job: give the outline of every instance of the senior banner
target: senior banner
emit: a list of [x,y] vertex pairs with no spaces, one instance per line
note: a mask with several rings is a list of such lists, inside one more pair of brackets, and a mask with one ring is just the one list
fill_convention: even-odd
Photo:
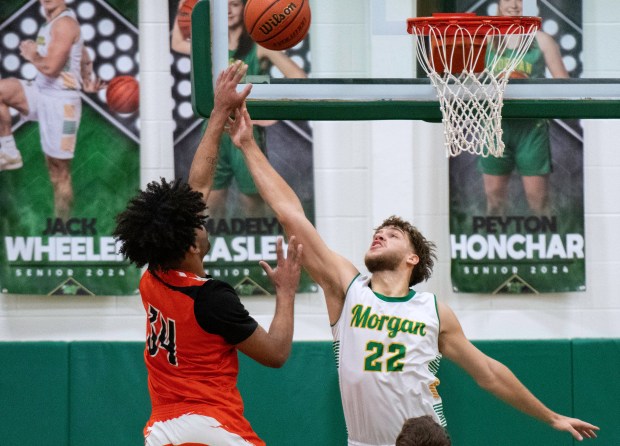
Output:
[[[531,293],[585,291],[585,253],[583,187],[583,132],[579,121],[562,120],[504,119],[502,125],[506,151],[500,160],[491,156],[485,159],[466,154],[450,159],[450,225],[451,271],[453,289],[458,292],[493,293]],[[582,42],[581,15],[582,5],[580,0],[523,1],[523,11],[512,11],[522,3],[507,7],[508,2],[460,0],[458,10],[485,15],[511,15],[540,16],[543,21],[542,31],[558,43],[540,45],[540,34],[535,40],[517,70],[520,77],[579,77],[582,70],[581,60]]]
[[115,225],[114,218],[139,187],[138,58],[137,0],[80,0],[53,2],[2,0],[0,7],[0,85],[3,93],[0,106],[0,129],[10,129],[10,135],[0,135],[0,289],[4,293],[55,295],[123,295],[136,292],[140,271],[124,262],[111,235]]
[[[273,287],[257,261],[262,260],[273,263],[276,259],[276,238],[284,233],[276,218],[260,197],[240,152],[233,145],[227,134],[222,139],[214,183],[208,202],[210,219],[207,224],[212,248],[204,260],[205,271],[212,276],[230,282],[241,296],[273,294]],[[175,177],[187,180],[191,162],[206,125],[204,120],[194,115],[191,104],[190,61],[191,31],[188,18],[197,0],[168,0],[171,29],[171,53],[173,79],[172,96],[174,101],[173,114],[176,126],[174,133],[174,149]],[[254,121],[255,137],[271,163],[297,193],[310,220],[314,220],[313,147],[312,130],[309,121]],[[271,78],[305,77],[310,69],[309,37],[284,53],[266,50],[255,44],[250,38],[243,23],[244,0],[227,0],[229,45],[223,48],[213,48],[213,51],[228,51],[229,61],[241,59],[248,64],[247,82],[255,83],[270,82]],[[314,292],[317,288],[304,271],[299,286],[299,292]],[[197,71],[193,76],[207,76],[209,73]],[[283,64],[283,60],[293,62]]]

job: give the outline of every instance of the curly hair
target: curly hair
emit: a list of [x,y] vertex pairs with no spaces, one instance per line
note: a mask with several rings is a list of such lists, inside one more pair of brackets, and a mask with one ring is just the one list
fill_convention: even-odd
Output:
[[409,286],[412,286],[416,284],[429,279],[432,274],[432,270],[436,259],[436,247],[435,243],[426,239],[417,228],[410,223],[397,216],[392,215],[382,222],[375,230],[376,231],[385,227],[395,227],[407,234],[416,254],[419,258],[419,262],[414,268],[410,277]]
[[186,252],[196,241],[195,229],[204,226],[206,205],[202,197],[202,193],[192,190],[188,184],[180,180],[175,180],[170,183],[161,177],[161,182],[152,181],[146,188],[129,201],[127,208],[116,217],[117,225],[112,235],[121,242],[120,253],[138,267],[146,265],[152,270],[162,269],[167,271],[183,259]]

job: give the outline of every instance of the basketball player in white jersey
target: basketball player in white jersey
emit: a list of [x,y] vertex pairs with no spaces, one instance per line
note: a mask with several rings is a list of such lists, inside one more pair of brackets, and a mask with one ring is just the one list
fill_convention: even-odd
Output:
[[70,214],[73,198],[70,166],[73,159],[81,113],[80,89],[92,93],[106,86],[98,79],[92,77],[92,61],[84,47],[79,25],[74,12],[67,7],[64,0],[40,0],[47,22],[40,27],[36,41],[27,40],[20,43],[20,54],[37,69],[37,75],[33,82],[10,78],[0,80],[0,171],[20,169],[24,164],[12,134],[9,107],[13,107],[21,113],[25,119],[39,121],[41,141],[54,193],[54,205],[56,217],[66,220]]
[[515,376],[507,367],[484,354],[467,339],[454,312],[429,292],[415,292],[411,287],[429,278],[434,264],[434,244],[426,239],[413,225],[397,217],[389,217],[375,230],[364,261],[373,277],[364,277],[351,262],[330,249],[305,215],[299,199],[285,181],[271,166],[253,139],[249,114],[243,106],[228,123],[233,141],[241,149],[261,195],[272,209],[288,235],[295,236],[304,247],[303,266],[324,291],[329,319],[332,329],[344,412],[350,446],[393,445],[406,419],[426,415],[432,416],[439,424],[446,426],[435,375],[442,357],[448,358],[469,373],[481,387],[518,409],[548,424],[555,429],[569,432],[575,439],[594,438],[598,427],[583,421],[555,413],[538,400]]

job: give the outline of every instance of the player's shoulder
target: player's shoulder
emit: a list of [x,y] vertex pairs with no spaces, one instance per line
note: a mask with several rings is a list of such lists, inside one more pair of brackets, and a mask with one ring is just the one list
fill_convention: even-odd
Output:
[[233,286],[227,282],[220,280],[208,277],[206,281],[199,286],[196,298],[196,301],[208,301],[212,303],[224,304],[225,303],[238,303],[240,300],[237,292]]
[[229,283],[222,280],[216,279],[210,276],[206,276],[204,285],[210,288],[224,289],[229,290],[233,290],[234,292],[234,287],[230,284]]
[[436,296],[433,292],[429,291],[420,291],[412,290],[413,294],[412,299],[410,299],[411,304],[415,306],[422,306],[432,308],[434,312],[438,311],[438,301]]
[[539,47],[543,50],[548,47],[552,45],[557,45],[557,43],[553,37],[549,34],[543,31],[538,31],[536,34],[536,40],[538,44]]
[[79,23],[75,14],[70,10],[66,10],[63,14],[53,21],[52,25],[52,29],[61,31],[70,32],[80,29]]
[[449,304],[445,302],[440,300],[435,297],[435,302],[436,306],[437,314],[442,323],[442,327],[450,327],[455,324],[460,324],[460,323],[456,314]]

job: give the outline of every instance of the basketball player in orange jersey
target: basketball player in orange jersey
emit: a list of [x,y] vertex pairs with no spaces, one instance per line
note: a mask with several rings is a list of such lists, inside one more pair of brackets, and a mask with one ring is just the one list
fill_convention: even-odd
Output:
[[0,80],[0,171],[20,169],[24,164],[12,134],[9,107],[15,108],[28,120],[39,120],[41,143],[53,188],[55,216],[64,220],[69,218],[73,200],[73,192],[71,176],[71,161],[74,156],[77,133],[81,116],[81,104],[80,91],[94,92],[105,87],[104,83],[93,77],[92,63],[83,43],[79,24],[73,11],[67,7],[64,0],[40,0],[47,21],[40,29],[36,41],[27,40],[20,43],[21,55],[39,71],[33,82],[10,78]]
[[120,252],[139,267],[149,265],[140,282],[140,291],[147,318],[145,360],[148,373],[148,384],[152,405],[152,414],[144,430],[146,446],[182,445],[264,445],[243,415],[243,402],[237,387],[238,350],[262,364],[271,367],[281,367],[288,358],[292,345],[294,299],[300,276],[302,248],[291,236],[286,259],[283,254],[282,239],[276,244],[277,266],[274,271],[264,262],[259,262],[276,288],[276,312],[267,332],[247,312],[233,288],[228,284],[205,275],[202,260],[211,247],[204,227],[206,203],[213,181],[219,141],[229,116],[249,93],[251,85],[238,94],[236,87],[248,68],[239,61],[219,75],[215,89],[215,106],[191,167],[188,185],[180,180],[152,182],[129,203],[127,209],[117,217],[117,227],[114,233],[121,243]]
[[[254,184],[241,155],[230,141],[227,134],[221,140],[220,154],[213,189],[209,198],[210,215],[215,218],[226,218],[229,205],[229,190],[234,181],[239,191],[238,200],[240,210],[239,215],[246,217],[260,217],[266,214],[265,206]],[[265,61],[277,67],[285,78],[306,78],[307,74],[283,51],[270,50],[256,44],[249,35],[245,27],[243,19],[245,0],[228,0],[228,25],[229,61],[241,60],[248,65],[248,75],[260,75],[265,73],[262,67]],[[171,48],[179,53],[190,54],[191,41],[183,37],[177,19],[173,26],[171,41]],[[272,120],[255,121],[255,137],[265,151],[265,128],[277,122]],[[177,177],[183,177],[182,168],[176,173]]]
[[429,414],[438,424],[446,425],[436,374],[442,357],[448,358],[467,372],[484,389],[521,411],[546,423],[555,429],[569,432],[575,439],[594,438],[598,426],[553,412],[534,396],[506,366],[484,354],[467,339],[454,312],[430,292],[415,292],[411,287],[431,277],[436,248],[413,225],[395,216],[386,219],[375,231],[364,260],[371,277],[362,275],[353,263],[330,249],[305,215],[300,201],[291,188],[273,168],[253,139],[251,119],[245,107],[236,111],[230,130],[232,140],[241,150],[261,195],[272,209],[287,234],[293,234],[304,247],[303,266],[323,290],[334,341],[342,401],[350,446],[380,446],[393,445],[406,419]]

